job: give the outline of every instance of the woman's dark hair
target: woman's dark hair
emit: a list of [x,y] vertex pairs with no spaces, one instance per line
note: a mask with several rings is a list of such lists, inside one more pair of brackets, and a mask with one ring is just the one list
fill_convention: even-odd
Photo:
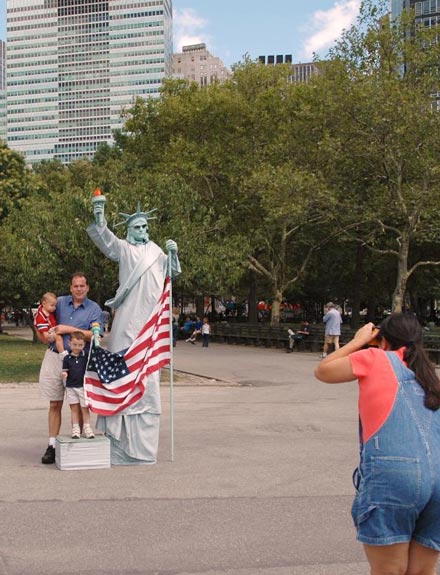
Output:
[[426,407],[432,410],[437,410],[440,406],[440,381],[437,376],[434,367],[422,346],[422,329],[420,323],[414,315],[401,313],[393,313],[384,320],[380,327],[379,337],[384,337],[390,345],[392,351],[405,346],[404,359],[409,369],[413,371],[418,382],[425,391],[425,398],[424,403]]

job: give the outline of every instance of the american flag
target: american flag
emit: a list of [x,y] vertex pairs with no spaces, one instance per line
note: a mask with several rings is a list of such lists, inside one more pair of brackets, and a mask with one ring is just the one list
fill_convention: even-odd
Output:
[[171,355],[170,342],[170,278],[166,278],[164,289],[159,301],[147,322],[131,345],[124,354],[113,353],[98,346],[92,341],[91,349],[84,380],[84,386],[86,401],[91,411],[98,414],[108,416],[115,415],[137,401],[143,396],[145,389],[144,379],[150,374],[169,364]]

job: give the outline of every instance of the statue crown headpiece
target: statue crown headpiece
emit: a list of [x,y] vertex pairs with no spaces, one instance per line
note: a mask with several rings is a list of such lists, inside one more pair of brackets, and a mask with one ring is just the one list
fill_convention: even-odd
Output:
[[144,218],[146,221],[158,218],[154,216],[149,215],[158,209],[154,208],[146,212],[141,211],[140,202],[138,202],[137,211],[132,214],[128,214],[120,212],[119,215],[125,219],[114,226],[116,227],[125,224],[129,226],[131,222],[140,217]]

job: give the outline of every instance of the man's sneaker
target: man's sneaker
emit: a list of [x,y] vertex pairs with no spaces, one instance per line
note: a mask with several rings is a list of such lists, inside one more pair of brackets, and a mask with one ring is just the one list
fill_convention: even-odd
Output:
[[289,329],[287,330],[289,335],[291,336],[295,335],[295,332],[291,329]]
[[72,439],[80,439],[81,433],[80,435],[80,430],[79,426],[75,426],[72,428],[72,432],[71,435]]
[[322,358],[326,358],[327,357],[327,353],[322,353],[320,357]]
[[85,438],[90,439],[96,438],[90,426],[85,426],[83,430],[83,434]]
[[51,464],[55,463],[55,447],[49,445],[46,451],[41,460],[43,464]]

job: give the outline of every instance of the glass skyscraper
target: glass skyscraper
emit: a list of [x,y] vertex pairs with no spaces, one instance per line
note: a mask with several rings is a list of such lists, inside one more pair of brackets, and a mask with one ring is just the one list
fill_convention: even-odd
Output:
[[130,106],[136,97],[158,96],[163,78],[172,74],[172,0],[114,0],[100,1],[78,0],[7,0],[7,141],[10,148],[23,152],[29,163],[55,158],[65,163],[84,156],[92,157],[99,143],[112,141],[112,130],[122,127],[121,111]]
[[415,21],[426,27],[433,27],[440,24],[440,0],[425,0],[421,1],[415,0],[391,0],[391,14],[392,18],[396,18],[402,13],[404,9],[413,9],[415,12]]
[[398,17],[402,12],[405,8],[409,7],[409,0],[391,0],[391,17],[394,18]]
[[6,74],[5,76],[6,68],[6,54],[5,43],[0,39],[0,139],[6,141]]

